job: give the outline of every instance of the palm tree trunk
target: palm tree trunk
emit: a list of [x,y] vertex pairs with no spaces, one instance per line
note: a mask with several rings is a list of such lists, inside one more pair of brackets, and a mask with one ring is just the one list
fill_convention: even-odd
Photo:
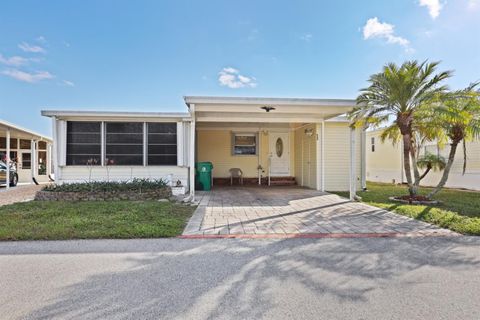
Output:
[[[413,171],[414,175],[414,182],[413,184],[415,188],[417,190],[421,180],[420,175],[417,164],[417,154],[415,148],[412,146],[410,151],[412,162]],[[416,190],[415,194],[418,192]]]
[[419,177],[419,181],[420,181],[429,173],[432,168],[433,167],[428,166],[427,167],[424,173]]
[[411,138],[409,133],[403,135],[403,162],[406,179],[407,179],[408,187],[409,192],[410,196],[414,196],[416,193],[416,189],[414,185],[413,184],[411,171],[410,160]]
[[455,157],[456,151],[458,144],[458,142],[452,142],[447,163],[443,172],[442,178],[441,179],[437,186],[435,187],[433,191],[429,193],[427,197],[431,198],[435,195],[443,188],[447,181],[451,167],[452,167]]

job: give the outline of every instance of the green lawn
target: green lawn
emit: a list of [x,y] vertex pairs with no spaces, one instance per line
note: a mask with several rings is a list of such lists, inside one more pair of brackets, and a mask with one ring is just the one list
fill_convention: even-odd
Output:
[[[480,192],[468,191],[449,189],[444,189],[434,198],[442,202],[437,205],[413,205],[403,204],[389,200],[389,196],[407,195],[407,190],[406,186],[368,182],[367,185],[368,191],[364,192],[358,192],[358,195],[362,197],[362,201],[371,205],[393,211],[400,214],[428,222],[465,234],[476,235],[480,235]],[[431,189],[429,188],[421,188],[420,193],[425,194]],[[348,197],[348,193],[344,192],[335,192],[342,196]]]
[[176,236],[180,234],[195,208],[191,206],[168,202],[148,201],[118,201],[104,202],[100,201],[80,202],[31,201],[33,202],[19,203],[0,207],[0,240],[36,240],[106,238],[148,238]]

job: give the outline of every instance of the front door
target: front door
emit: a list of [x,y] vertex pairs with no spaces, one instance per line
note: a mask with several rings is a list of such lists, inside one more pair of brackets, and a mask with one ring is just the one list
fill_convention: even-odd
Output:
[[31,153],[30,151],[22,151],[19,156],[17,167],[17,172],[19,181],[22,182],[31,182],[32,173],[31,168],[32,164]]
[[269,132],[269,142],[270,172],[271,176],[290,176],[290,153],[289,132]]

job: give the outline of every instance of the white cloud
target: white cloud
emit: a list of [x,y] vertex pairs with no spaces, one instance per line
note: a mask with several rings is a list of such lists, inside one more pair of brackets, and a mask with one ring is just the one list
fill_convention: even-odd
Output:
[[441,1],[439,0],[420,0],[419,5],[427,7],[429,12],[429,15],[434,19],[438,17],[443,6],[443,4],[439,2]]
[[395,35],[394,25],[384,22],[380,22],[377,17],[368,19],[368,20],[363,28],[363,36],[365,40],[376,38],[385,39],[389,43],[394,44],[398,44],[404,47],[408,52],[412,52],[413,49],[410,46],[410,42],[406,39],[402,37]]
[[6,57],[4,57],[1,53],[0,56],[0,63],[9,66],[20,66],[24,65],[28,63],[30,59],[18,56]]
[[259,33],[258,29],[252,29],[249,34],[247,38],[248,41],[253,41],[257,39],[259,35]]
[[54,76],[48,72],[46,71],[39,71],[32,73],[25,72],[17,69],[8,69],[10,70],[6,70],[2,71],[2,74],[23,82],[33,83],[54,78]]
[[303,35],[302,36],[301,34],[300,39],[306,42],[309,42],[313,39],[313,35],[309,33]]
[[36,45],[31,45],[25,42],[23,42],[17,46],[25,52],[38,53],[44,53],[46,52],[44,48]]
[[35,40],[41,43],[45,43],[47,42],[45,37],[43,36],[38,36]]
[[468,8],[472,10],[474,10],[480,7],[480,0],[469,0],[468,3]]
[[222,69],[219,73],[218,81],[221,86],[226,86],[233,89],[248,87],[255,88],[257,84],[254,77],[250,77],[239,74],[239,70],[231,67],[227,67]]
[[62,84],[66,86],[73,87],[76,85],[71,81],[66,80],[62,80]]

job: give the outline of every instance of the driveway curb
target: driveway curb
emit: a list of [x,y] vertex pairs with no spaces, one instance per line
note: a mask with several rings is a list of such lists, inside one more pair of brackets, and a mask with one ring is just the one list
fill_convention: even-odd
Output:
[[221,239],[228,238],[251,239],[276,239],[299,238],[311,239],[324,238],[384,238],[427,237],[456,237],[462,235],[450,232],[446,233],[442,232],[412,232],[410,233],[302,233],[280,234],[202,234],[181,235],[176,238],[185,239]]

